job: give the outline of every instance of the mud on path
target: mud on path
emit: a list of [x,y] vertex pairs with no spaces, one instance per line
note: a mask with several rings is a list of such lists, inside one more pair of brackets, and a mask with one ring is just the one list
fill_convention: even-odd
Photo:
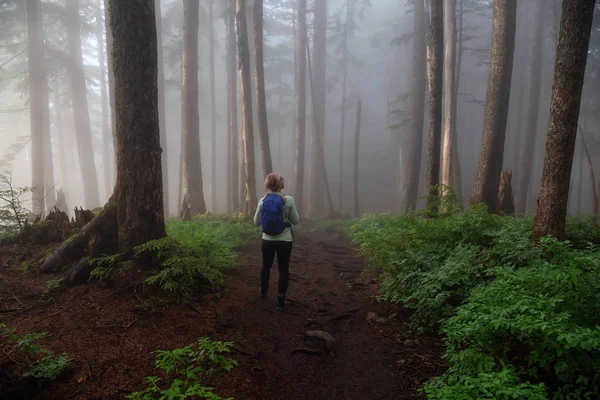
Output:
[[[240,364],[229,373],[224,373],[211,383],[222,397],[232,396],[237,400],[296,400],[305,399],[382,400],[419,398],[416,392],[423,382],[444,371],[443,346],[440,339],[415,335],[408,327],[408,313],[399,308],[380,304],[372,299],[377,291],[377,283],[360,277],[365,264],[355,253],[348,239],[337,233],[314,232],[299,236],[294,248],[290,270],[289,304],[285,312],[274,309],[278,269],[273,268],[268,300],[261,300],[258,295],[260,259],[260,246],[256,240],[240,249],[244,264],[233,272],[219,292],[219,299],[190,307],[167,304],[150,304],[130,287],[108,289],[91,285],[72,288],[41,300],[48,276],[25,275],[6,269],[6,263],[15,255],[4,249],[0,257],[0,310],[28,306],[27,311],[0,316],[0,320],[22,332],[48,332],[49,337],[41,342],[56,352],[66,352],[74,359],[69,374],[38,392],[33,388],[28,393],[12,394],[10,398],[45,399],[122,399],[126,394],[140,389],[143,377],[155,374],[153,350],[181,347],[192,343],[200,336],[235,343],[231,356]],[[305,336],[309,330],[323,330],[337,339],[332,349],[327,349],[321,340]]]

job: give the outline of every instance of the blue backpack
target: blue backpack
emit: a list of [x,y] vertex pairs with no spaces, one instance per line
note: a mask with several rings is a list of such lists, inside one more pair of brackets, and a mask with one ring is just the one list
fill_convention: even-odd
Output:
[[270,193],[269,192],[263,200],[261,211],[261,222],[262,230],[265,234],[273,236],[281,234],[285,228],[291,226],[288,222],[284,222],[284,212],[285,200],[281,195]]

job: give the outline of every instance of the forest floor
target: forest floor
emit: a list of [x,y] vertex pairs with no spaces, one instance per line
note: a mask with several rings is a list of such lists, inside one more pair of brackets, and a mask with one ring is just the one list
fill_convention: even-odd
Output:
[[[292,258],[288,309],[277,312],[274,299],[278,275],[274,265],[269,300],[261,300],[258,295],[260,261],[260,247],[256,239],[239,249],[242,257],[241,267],[231,271],[228,280],[218,290],[218,296],[209,296],[200,304],[185,306],[145,297],[131,286],[105,288],[94,285],[84,285],[46,294],[48,276],[21,273],[12,267],[32,252],[21,247],[0,248],[0,310],[21,310],[0,315],[0,321],[16,328],[18,333],[47,332],[49,336],[40,342],[57,353],[66,352],[74,359],[68,372],[57,381],[42,388],[30,388],[27,393],[11,393],[10,399],[62,400],[75,399],[121,399],[133,391],[142,389],[143,377],[156,374],[154,363],[156,350],[178,348],[195,342],[198,337],[207,336],[213,340],[235,342],[231,356],[240,363],[230,372],[219,375],[211,384],[222,397],[231,396],[238,400],[313,399],[374,400],[419,398],[417,391],[423,382],[444,372],[446,364],[441,357],[445,350],[440,338],[415,335],[408,327],[409,313],[401,308],[382,304],[373,299],[379,287],[375,281],[361,276],[365,263],[355,252],[350,242],[342,233],[314,231],[298,235]],[[328,352],[318,339],[307,338],[305,333],[310,330],[320,330],[331,334],[337,340],[332,350]]]

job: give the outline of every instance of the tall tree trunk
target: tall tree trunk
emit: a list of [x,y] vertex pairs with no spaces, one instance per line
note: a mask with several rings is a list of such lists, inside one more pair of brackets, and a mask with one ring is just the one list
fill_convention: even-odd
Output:
[[96,34],[97,39],[100,79],[101,106],[102,112],[102,143],[103,145],[102,158],[104,166],[104,186],[106,198],[109,198],[112,192],[111,163],[111,148],[112,136],[109,129],[108,114],[108,100],[106,82],[105,57],[104,48],[104,36],[105,28],[102,23],[104,15],[102,8],[103,0],[100,0],[98,7]]
[[109,26],[109,15],[108,0],[104,0],[105,24],[107,58],[108,86],[108,91],[110,106],[110,113],[111,123],[110,128],[112,139],[112,149],[113,151],[111,159],[111,182],[113,186],[116,181],[116,121],[115,98],[114,76],[113,63],[113,56],[112,52],[113,46],[113,39],[112,32]]
[[47,79],[42,87],[42,100],[44,105],[43,109],[44,129],[44,187],[46,211],[52,208],[56,205],[56,185],[54,175],[54,169],[53,152],[50,127],[51,123],[49,104],[49,91],[48,82]]
[[208,0],[209,12],[209,38],[210,90],[210,101],[211,123],[211,161],[210,172],[211,182],[211,194],[210,207],[212,212],[215,213],[217,205],[217,170],[216,133],[216,98],[215,63],[215,46],[214,23],[213,0]]
[[[59,186],[65,194],[68,197],[71,186],[70,184],[68,164],[69,154],[66,143],[65,132],[63,127],[62,106],[60,88],[60,84],[58,80],[55,80],[53,90],[54,113],[55,131],[55,137],[57,138],[59,151],[58,154],[59,164],[61,172],[61,181]],[[70,210],[60,210],[68,213]]]
[[550,235],[562,240],[565,236],[565,223],[567,211],[569,185],[581,102],[581,98],[595,6],[595,0],[564,0],[556,58],[548,132],[541,189],[534,226],[534,238]]
[[523,215],[526,211],[534,157],[533,157],[537,134],[538,126],[538,118],[540,103],[541,82],[542,78],[541,70],[543,57],[544,28],[546,0],[538,0],[536,13],[535,32],[534,40],[532,46],[532,56],[529,85],[529,97],[527,117],[524,133],[524,138],[519,157],[519,166],[517,170],[517,178],[515,190],[515,201],[516,215]]
[[165,95],[165,81],[162,34],[162,13],[161,0],[155,0],[156,27],[157,33],[158,80],[158,98],[159,116],[160,138],[162,153],[161,159],[162,163],[163,189],[164,212],[167,217],[170,213],[169,189],[168,156],[167,133]]
[[445,0],[444,5],[444,75],[444,114],[442,162],[442,182],[446,187],[457,191],[454,180],[454,153],[456,130],[455,108],[456,108],[453,97],[455,82],[456,52],[456,0]]
[[301,216],[304,216],[303,211],[304,200],[305,156],[306,128],[306,68],[307,46],[306,32],[307,28],[306,21],[306,13],[307,9],[306,0],[296,0],[296,10],[297,21],[295,35],[295,117],[296,148],[294,178],[294,187],[298,210]]
[[[110,24],[115,40],[113,44],[115,83],[115,108],[117,112],[117,181],[114,196],[117,206],[117,216],[119,228],[119,248],[126,249],[165,236],[163,192],[157,82],[158,78],[157,37],[154,0],[110,0]],[[140,70],[140,65],[146,66]]]
[[441,140],[442,136],[442,97],[443,75],[443,19],[443,0],[431,0],[431,15],[429,37],[429,47],[430,47],[428,64],[429,82],[429,97],[430,101],[429,114],[428,162],[427,165],[427,186],[428,190],[427,207],[430,212],[436,212],[439,204],[440,165]]
[[44,159],[44,141],[45,131],[44,108],[49,106],[44,103],[43,92],[47,79],[45,67],[41,4],[39,0],[27,0],[26,7],[27,15],[28,59],[30,107],[31,145],[32,179],[33,192],[32,197],[34,214],[40,215],[45,212],[44,193],[45,188]]
[[264,178],[273,171],[271,152],[270,148],[269,137],[265,88],[265,79],[263,55],[263,47],[264,43],[263,32],[263,0],[254,0],[254,16],[253,20],[254,28],[254,49],[255,73],[256,99],[259,135],[262,159],[263,172]]
[[340,211],[343,211],[344,175],[344,140],[345,130],[346,108],[347,84],[347,69],[349,54],[348,43],[350,24],[353,24],[354,14],[354,5],[353,0],[346,0],[346,19],[344,27],[343,40],[342,46],[343,50],[342,71],[342,95],[341,104],[340,127],[340,140],[339,159],[338,198],[338,207]]
[[454,158],[454,181],[456,188],[456,192],[458,205],[462,208],[463,202],[463,193],[461,165],[459,153],[459,145],[458,130],[456,127],[458,123],[458,95],[460,87],[460,78],[462,67],[462,61],[464,49],[464,29],[463,25],[464,13],[464,0],[457,0],[459,7],[457,19],[458,28],[457,31],[457,42],[456,65],[454,91],[453,95],[454,113],[453,118],[455,122],[455,136],[453,156]]
[[246,7],[245,0],[236,0],[237,41],[239,56],[239,70],[241,81],[242,109],[243,141],[245,172],[245,211],[247,215],[253,214],[257,205],[254,151],[254,138],[252,114],[250,55],[248,40],[248,33],[246,14]]
[[82,176],[84,195],[84,207],[91,209],[100,206],[98,183],[93,148],[85,76],[82,53],[80,27],[79,0],[67,0],[66,7],[68,15],[66,19],[68,49],[69,47],[69,74],[74,120],[78,153]]
[[591,156],[587,142],[585,138],[584,131],[578,126],[580,136],[582,140],[582,145],[584,152],[588,165],[590,173],[592,194],[593,198],[593,215],[599,215],[599,204],[598,193],[596,187],[596,177]]
[[182,115],[183,164],[183,195],[181,216],[206,213],[206,208],[203,190],[203,186],[199,132],[199,113],[198,103],[199,99],[198,74],[198,39],[199,17],[199,4],[197,0],[183,0],[184,16],[184,25],[182,67]]
[[497,212],[498,193],[503,164],[506,132],[513,66],[516,28],[517,0],[494,0],[493,32],[490,71],[487,90],[483,137],[477,173],[471,204],[486,203],[490,212]]
[[400,201],[400,212],[407,212],[415,209],[419,185],[424,126],[424,117],[426,82],[426,65],[425,18],[425,13],[423,1],[415,1],[414,22],[413,53],[411,99],[411,110],[410,133],[408,149],[408,157],[404,157],[406,162],[402,172],[404,176],[403,185]]
[[[360,98],[357,102],[356,119],[355,135],[354,144],[354,173],[353,177],[354,189],[354,216],[357,217],[360,215],[359,198],[359,142],[360,134],[361,118],[362,104]],[[419,4],[418,0],[415,4]]]
[[235,0],[229,0],[229,8],[227,12],[227,49],[228,61],[227,65],[228,71],[228,120],[230,144],[228,148],[230,161],[230,172],[231,177],[228,192],[231,196],[231,207],[233,211],[240,211],[240,199],[238,190],[240,177],[238,167],[239,156],[238,143],[239,139],[238,128],[237,85],[237,77],[236,72],[237,58],[237,54],[235,26]]
[[309,194],[308,215],[312,218],[317,218],[324,215],[324,207],[323,182],[320,159],[320,150],[319,142],[324,143],[324,136],[326,124],[326,60],[327,38],[327,19],[328,13],[327,0],[323,0],[315,2],[314,9],[314,61],[312,67],[314,74],[312,77],[315,91],[312,94],[312,102],[314,105],[316,123],[312,132],[310,143],[311,161],[309,173],[310,180],[309,189]]
[[166,237],[163,209],[162,179],[157,86],[157,48],[154,6],[154,0],[109,0],[110,14],[110,25],[115,37],[114,51],[115,99],[117,114],[117,180],[113,194],[101,213],[77,233],[62,244],[49,256],[45,258],[39,269],[44,272],[54,271],[80,257],[84,257],[77,266],[69,270],[68,277],[71,283],[86,282],[93,267],[89,263],[90,258],[103,255],[105,251],[129,252],[135,247],[148,241]]

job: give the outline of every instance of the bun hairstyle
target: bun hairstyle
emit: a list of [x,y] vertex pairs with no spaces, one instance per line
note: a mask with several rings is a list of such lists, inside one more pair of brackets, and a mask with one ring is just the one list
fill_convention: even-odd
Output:
[[284,179],[280,172],[273,172],[268,174],[265,180],[265,190],[272,192],[281,192],[284,188]]

